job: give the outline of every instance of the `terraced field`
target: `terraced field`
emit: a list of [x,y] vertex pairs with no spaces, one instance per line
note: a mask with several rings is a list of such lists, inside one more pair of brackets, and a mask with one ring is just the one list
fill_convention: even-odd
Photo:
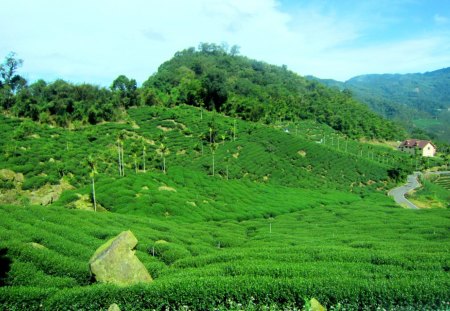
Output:
[[450,190],[450,173],[448,174],[444,174],[440,175],[437,179],[434,180],[434,184],[435,183],[439,185],[448,190]]
[[[330,310],[375,310],[379,308],[394,310],[445,310],[449,305],[450,237],[448,208],[413,211],[399,208],[384,193],[397,182],[390,170],[406,172],[412,168],[409,156],[374,145],[367,154],[366,145],[349,139],[347,150],[336,145],[320,144],[308,135],[225,117],[181,105],[170,109],[159,107],[129,109],[129,121],[122,123],[108,123],[71,130],[49,127],[18,119],[0,118],[4,135],[0,136],[2,178],[1,197],[12,199],[0,205],[0,304],[4,310],[105,310],[114,302],[123,310],[155,309],[160,310],[272,310],[301,309],[310,298],[316,298]],[[151,284],[122,287],[96,282],[91,276],[87,263],[98,247],[124,230],[131,230],[139,240],[135,253],[155,279]],[[30,204],[30,196],[43,187],[59,185],[63,180],[73,187],[64,189],[59,199],[38,206]],[[91,176],[95,178],[96,202],[103,212],[92,212]],[[120,177],[118,156],[121,149],[124,175]],[[309,124],[310,132],[326,129],[319,124]],[[376,157],[388,152],[389,162]],[[168,148],[163,159],[161,145]]]

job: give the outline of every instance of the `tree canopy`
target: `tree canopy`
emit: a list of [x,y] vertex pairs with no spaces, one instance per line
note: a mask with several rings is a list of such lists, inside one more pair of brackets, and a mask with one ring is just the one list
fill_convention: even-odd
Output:
[[139,88],[136,81],[121,74],[113,81],[109,89],[89,84],[73,84],[60,79],[50,83],[40,80],[28,85],[25,80],[15,73],[24,61],[16,58],[14,53],[9,54],[0,68],[0,97],[1,107],[19,117],[25,117],[61,126],[68,126],[74,122],[94,124],[101,121],[118,120],[131,106],[144,105],[163,105],[169,107],[184,104],[201,107],[246,120],[270,124],[291,122],[303,119],[311,119],[327,125],[352,137],[363,137],[385,139],[402,138],[404,131],[392,123],[380,117],[355,100],[350,93],[328,88],[315,81],[310,81],[288,70],[286,66],[275,66],[239,55],[239,47],[206,43],[201,43],[197,49],[190,48],[176,53],[174,57],[160,66],[157,73],[153,75]]

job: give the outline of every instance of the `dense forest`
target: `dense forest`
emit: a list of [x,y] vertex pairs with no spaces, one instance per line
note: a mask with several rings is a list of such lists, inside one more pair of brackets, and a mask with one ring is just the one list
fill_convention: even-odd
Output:
[[8,54],[1,68],[0,105],[4,111],[17,117],[27,117],[37,121],[68,127],[84,124],[95,124],[102,121],[117,120],[122,118],[127,108],[142,105],[158,105],[170,107],[181,104],[186,104],[201,107],[245,120],[262,122],[272,124],[278,121],[287,122],[309,119],[325,124],[353,138],[362,137],[384,139],[404,138],[404,131],[394,124],[380,117],[355,100],[349,92],[342,92],[328,88],[316,82],[308,80],[290,71],[284,66],[280,67],[249,59],[239,55],[239,49],[235,46],[230,49],[215,44],[201,43],[197,49],[191,48],[176,53],[174,57],[160,66],[157,72],[153,75],[139,88],[135,80],[122,75],[116,78],[108,89],[90,84],[75,84],[60,80],[49,82],[39,80],[30,84],[17,74],[17,70],[22,64],[22,60],[17,59],[15,54]]
[[307,77],[311,80],[320,82],[328,86],[342,91],[346,90],[352,93],[355,98],[368,106],[374,111],[386,118],[399,121],[406,126],[415,137],[431,138],[450,143],[450,114],[449,110],[450,106],[450,67],[430,72],[409,74],[371,74],[354,77],[345,82],[341,82],[330,79],[319,79],[312,77]]

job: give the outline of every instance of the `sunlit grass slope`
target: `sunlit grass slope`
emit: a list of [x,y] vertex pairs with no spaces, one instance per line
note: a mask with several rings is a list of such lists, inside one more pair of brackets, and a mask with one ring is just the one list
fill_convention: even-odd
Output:
[[[450,296],[449,214],[447,209],[415,211],[398,208],[384,192],[395,183],[388,170],[412,168],[410,158],[404,154],[342,138],[338,147],[335,135],[332,143],[316,143],[325,135],[330,140],[334,132],[315,123],[297,124],[297,131],[249,123],[181,105],[172,109],[153,107],[130,109],[128,122],[108,123],[71,130],[47,127],[21,120],[0,117],[2,127],[0,168],[24,174],[22,189],[35,190],[47,183],[57,184],[64,178],[76,188],[64,192],[59,200],[48,206],[29,206],[27,194],[18,191],[16,205],[0,205],[0,248],[4,264],[0,281],[0,305],[7,310],[101,310],[116,302],[123,310],[154,309],[226,309],[301,308],[306,300],[315,297],[327,307],[374,310],[378,307],[409,310],[447,308]],[[123,230],[131,230],[139,241],[136,253],[155,280],[152,284],[124,288],[95,283],[89,272],[88,261],[98,247]],[[89,195],[91,190],[87,159],[89,154],[94,160],[97,171],[95,179],[97,201],[107,212],[96,212],[73,209],[81,195]],[[117,147],[123,145],[125,176],[119,176]],[[161,154],[161,143],[169,149],[164,158]],[[15,185],[4,182],[5,191]],[[167,173],[161,171],[165,161]]]

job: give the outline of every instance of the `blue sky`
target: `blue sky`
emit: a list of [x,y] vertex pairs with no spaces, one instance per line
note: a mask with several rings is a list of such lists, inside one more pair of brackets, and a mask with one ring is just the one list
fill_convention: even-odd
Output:
[[371,73],[406,73],[430,71],[450,66],[450,1],[446,0],[297,0],[131,0],[125,1],[103,0],[18,0],[12,1],[0,0],[0,10],[3,14],[0,20],[0,58],[13,51],[25,61],[20,73],[31,81],[41,78],[50,81],[60,78],[77,83],[85,82],[108,86],[121,73],[141,83],[157,70],[159,65],[173,56],[175,52],[204,42],[236,44],[240,46],[241,55],[279,65],[285,64],[290,69],[302,75],[313,75],[323,78],[331,78],[343,81],[357,75]]

